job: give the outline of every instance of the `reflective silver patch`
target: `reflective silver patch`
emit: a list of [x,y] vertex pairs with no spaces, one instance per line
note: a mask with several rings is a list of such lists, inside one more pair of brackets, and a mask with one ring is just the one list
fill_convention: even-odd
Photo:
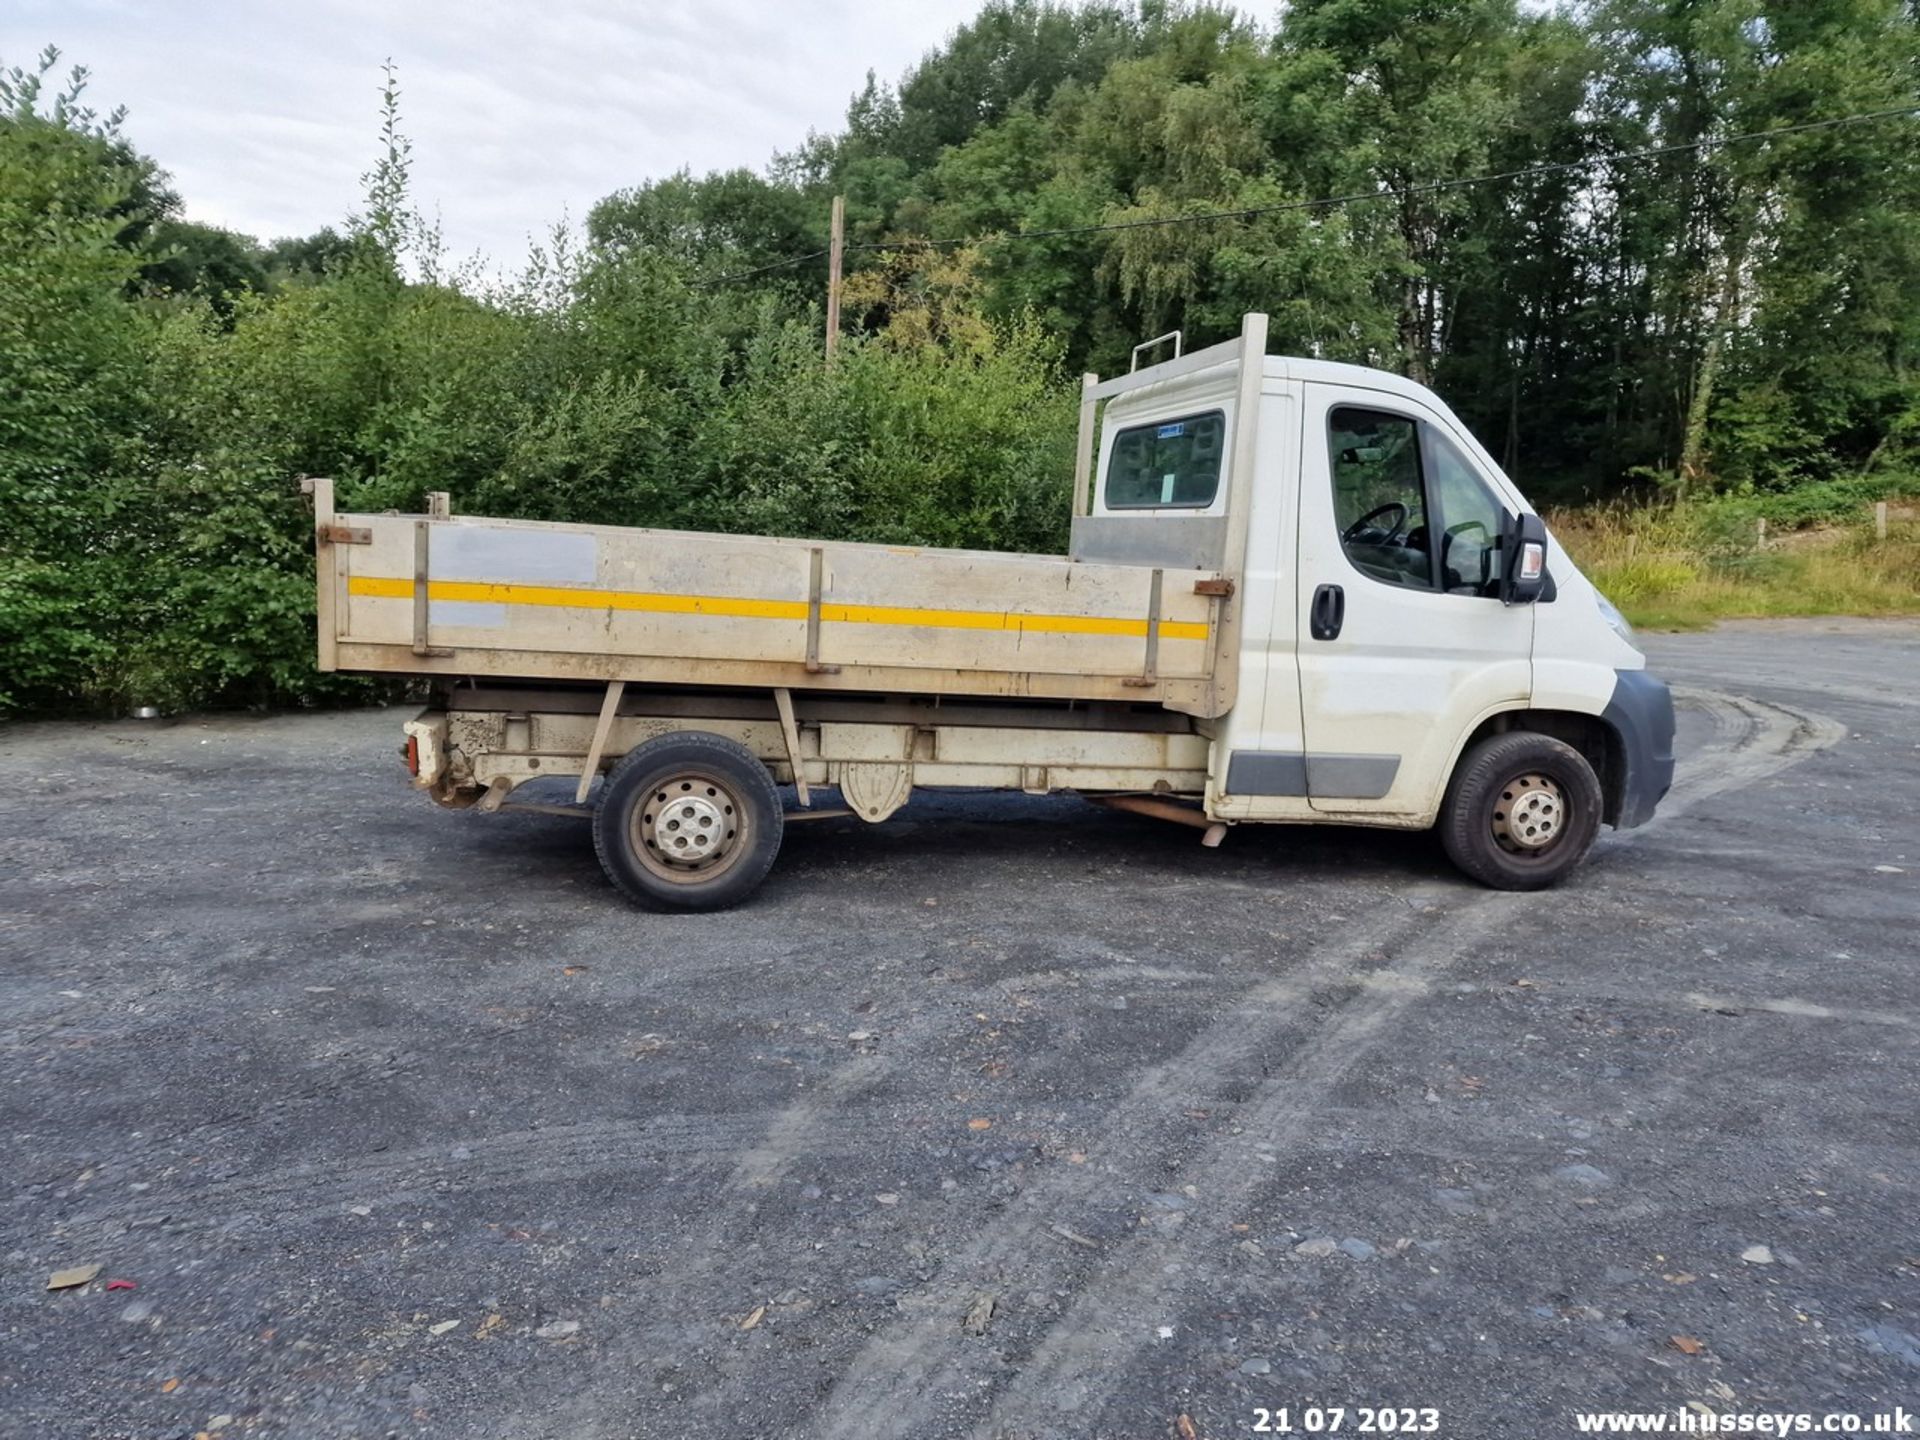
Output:
[[431,536],[431,576],[435,580],[591,586],[597,582],[597,538],[590,534],[452,523],[434,525]]

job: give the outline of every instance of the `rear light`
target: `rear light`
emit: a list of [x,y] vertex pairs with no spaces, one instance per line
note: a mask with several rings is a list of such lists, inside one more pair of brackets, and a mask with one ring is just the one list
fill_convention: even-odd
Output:
[[401,756],[415,786],[428,787],[441,782],[447,775],[449,760],[447,722],[443,714],[424,710],[419,716],[405,724]]

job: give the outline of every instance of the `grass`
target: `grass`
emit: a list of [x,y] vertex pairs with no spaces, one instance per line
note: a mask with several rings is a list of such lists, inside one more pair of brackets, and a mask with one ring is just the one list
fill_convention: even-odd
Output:
[[1774,534],[1763,547],[1756,519],[1749,511],[1709,503],[1691,506],[1610,507],[1564,511],[1548,517],[1549,525],[1586,574],[1637,627],[1660,630],[1698,629],[1729,618],[1840,615],[1880,616],[1920,615],[1920,522],[1911,506],[1896,506],[1885,541],[1877,540],[1870,516],[1856,523]]

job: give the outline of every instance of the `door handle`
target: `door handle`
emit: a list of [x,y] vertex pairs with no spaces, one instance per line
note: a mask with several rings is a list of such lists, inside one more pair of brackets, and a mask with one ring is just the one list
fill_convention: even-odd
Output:
[[1329,641],[1338,637],[1344,621],[1344,590],[1338,584],[1322,584],[1315,591],[1310,610],[1310,634],[1314,640]]

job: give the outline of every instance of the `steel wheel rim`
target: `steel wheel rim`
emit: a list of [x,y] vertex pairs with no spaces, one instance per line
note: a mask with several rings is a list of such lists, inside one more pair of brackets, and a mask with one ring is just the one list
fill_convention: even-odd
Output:
[[1512,778],[1502,785],[1494,803],[1491,821],[1492,836],[1501,850],[1523,857],[1536,857],[1553,847],[1567,831],[1568,807],[1564,791],[1554,779],[1537,772],[1529,772]]
[[706,883],[729,871],[751,848],[753,827],[750,812],[730,785],[720,777],[704,771],[684,771],[662,777],[639,795],[628,820],[633,852],[650,873],[670,883],[689,885]]

